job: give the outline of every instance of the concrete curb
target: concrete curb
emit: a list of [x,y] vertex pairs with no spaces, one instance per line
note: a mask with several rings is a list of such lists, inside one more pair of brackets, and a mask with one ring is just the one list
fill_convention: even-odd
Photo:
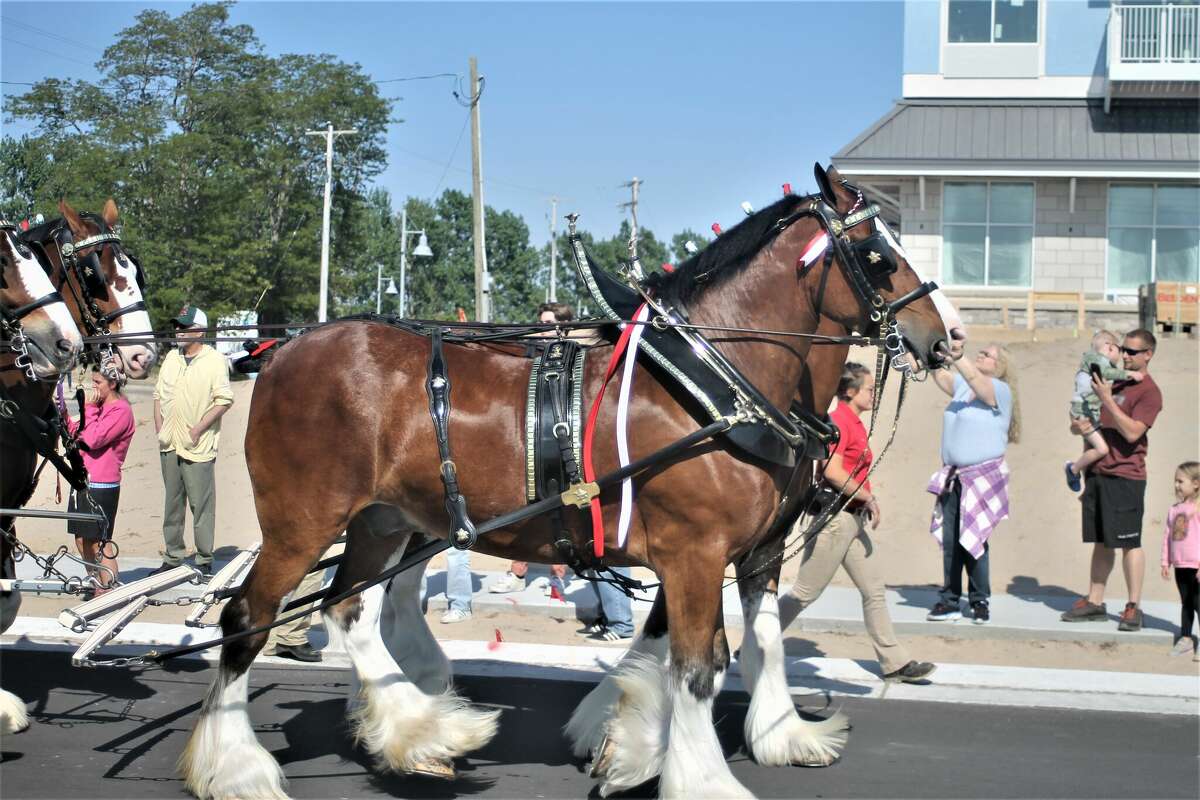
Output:
[[[1093,711],[1200,715],[1200,680],[1191,676],[954,664],[941,664],[932,681],[921,685],[884,683],[872,662],[815,657],[787,659],[786,671],[793,696],[801,699],[815,695],[1026,707],[1046,707]],[[625,651],[622,647],[548,645],[543,644],[447,640],[440,642],[458,675],[563,681],[596,682],[619,661]],[[133,622],[120,635],[121,644],[106,647],[99,657],[108,658],[144,653],[148,647],[166,647],[218,638],[216,630],[200,631],[180,625]],[[66,629],[50,618],[22,617],[0,640],[7,647],[72,652],[85,638]],[[259,657],[255,667],[350,668],[344,651],[325,649],[323,662],[310,665],[273,657]],[[734,660],[726,688],[743,690],[739,665]],[[216,661],[216,650],[190,656],[195,659]]]
[[[901,634],[940,636],[969,639],[986,639],[1139,643],[1169,646],[1176,630],[1179,605],[1166,602],[1143,603],[1145,622],[1141,632],[1118,632],[1115,612],[1102,622],[1064,623],[1059,617],[1076,598],[1062,595],[994,595],[990,601],[992,623],[978,626],[968,617],[955,621],[929,622],[924,616],[937,600],[937,591],[926,587],[898,587],[887,590],[889,609],[896,631]],[[579,579],[569,581],[564,601],[552,599],[543,594],[544,579],[533,579],[524,591],[497,595],[487,591],[503,572],[473,572],[472,606],[475,612],[498,612],[592,620],[599,614],[596,595],[588,583]],[[830,587],[788,629],[792,631],[862,633],[865,629],[862,619],[861,600],[856,588]],[[445,570],[431,569],[427,571],[428,607],[440,611],[447,607]],[[738,630],[744,625],[736,586],[727,586],[724,595],[725,624]],[[122,558],[123,573],[128,581],[139,578],[160,564],[157,560]],[[644,621],[657,590],[639,593],[641,601],[633,603],[635,621]],[[196,593],[196,587],[185,585],[156,596],[164,601]],[[36,567],[23,561],[18,566],[18,576],[24,579],[35,577]],[[1108,607],[1116,611],[1123,607],[1124,600],[1108,599]],[[64,597],[63,608],[74,604],[74,598]]]

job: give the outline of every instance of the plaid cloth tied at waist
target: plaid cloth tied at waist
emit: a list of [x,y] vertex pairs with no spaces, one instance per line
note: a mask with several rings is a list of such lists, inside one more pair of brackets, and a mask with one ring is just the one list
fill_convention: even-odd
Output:
[[941,496],[950,490],[953,480],[957,478],[961,484],[959,515],[959,544],[975,558],[983,556],[985,544],[996,526],[1009,516],[1008,487],[1010,471],[1002,456],[976,465],[961,467],[945,465],[931,477],[926,491],[938,496],[934,505],[930,528],[930,533],[941,546],[943,542],[942,529],[943,525]]

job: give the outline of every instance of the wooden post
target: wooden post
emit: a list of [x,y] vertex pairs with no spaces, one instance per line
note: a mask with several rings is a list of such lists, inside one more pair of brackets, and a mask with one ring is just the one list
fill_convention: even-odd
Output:
[[1176,304],[1175,313],[1175,319],[1176,319],[1173,338],[1181,338],[1185,337],[1182,316],[1182,298],[1185,286],[1183,282],[1177,282],[1175,289]]
[[1086,328],[1086,318],[1085,295],[1083,291],[1078,292],[1078,314],[1076,331],[1075,335],[1077,339]]
[[1010,326],[1009,302],[1008,299],[1001,299],[1001,319],[1003,328],[1007,330]]
[[1029,331],[1034,331],[1036,326],[1035,319],[1035,305],[1034,294],[1032,291],[1027,294],[1027,312],[1026,329]]

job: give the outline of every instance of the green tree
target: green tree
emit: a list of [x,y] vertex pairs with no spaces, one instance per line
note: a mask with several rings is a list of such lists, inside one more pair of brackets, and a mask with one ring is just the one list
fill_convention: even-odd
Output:
[[[324,140],[304,133],[330,119],[338,128],[355,127],[359,134],[337,140],[332,238],[336,254],[353,272],[362,270],[358,246],[368,241],[366,186],[385,167],[384,137],[391,107],[360,67],[323,55],[266,56],[249,26],[230,24],[228,3],[196,5],[176,16],[161,10],[144,10],[122,31],[97,64],[102,77],[95,85],[79,81],[43,80],[12,102],[12,116],[35,121],[38,132],[23,146],[6,140],[2,156],[4,206],[28,206],[53,216],[58,197],[67,196],[78,208],[97,209],[108,195],[117,198],[127,243],[140,256],[149,276],[151,311],[160,324],[187,299],[218,314],[250,307],[266,289],[259,315],[264,322],[311,320],[317,307]],[[48,173],[37,175],[24,197],[10,188],[31,153],[48,154]],[[362,302],[361,288],[336,286],[349,292],[348,303]]]

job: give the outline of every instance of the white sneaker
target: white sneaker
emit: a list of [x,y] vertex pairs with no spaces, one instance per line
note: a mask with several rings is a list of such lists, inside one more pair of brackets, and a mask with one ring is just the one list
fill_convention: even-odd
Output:
[[493,582],[489,588],[489,592],[494,593],[507,593],[523,591],[526,587],[526,583],[525,578],[516,576],[509,571],[505,576]]
[[444,624],[452,624],[465,621],[472,617],[472,612],[463,610],[459,608],[451,608],[440,618],[440,622]]
[[1188,637],[1181,637],[1174,645],[1170,653],[1171,656],[1178,656],[1190,653],[1195,650],[1195,645],[1190,636]]

